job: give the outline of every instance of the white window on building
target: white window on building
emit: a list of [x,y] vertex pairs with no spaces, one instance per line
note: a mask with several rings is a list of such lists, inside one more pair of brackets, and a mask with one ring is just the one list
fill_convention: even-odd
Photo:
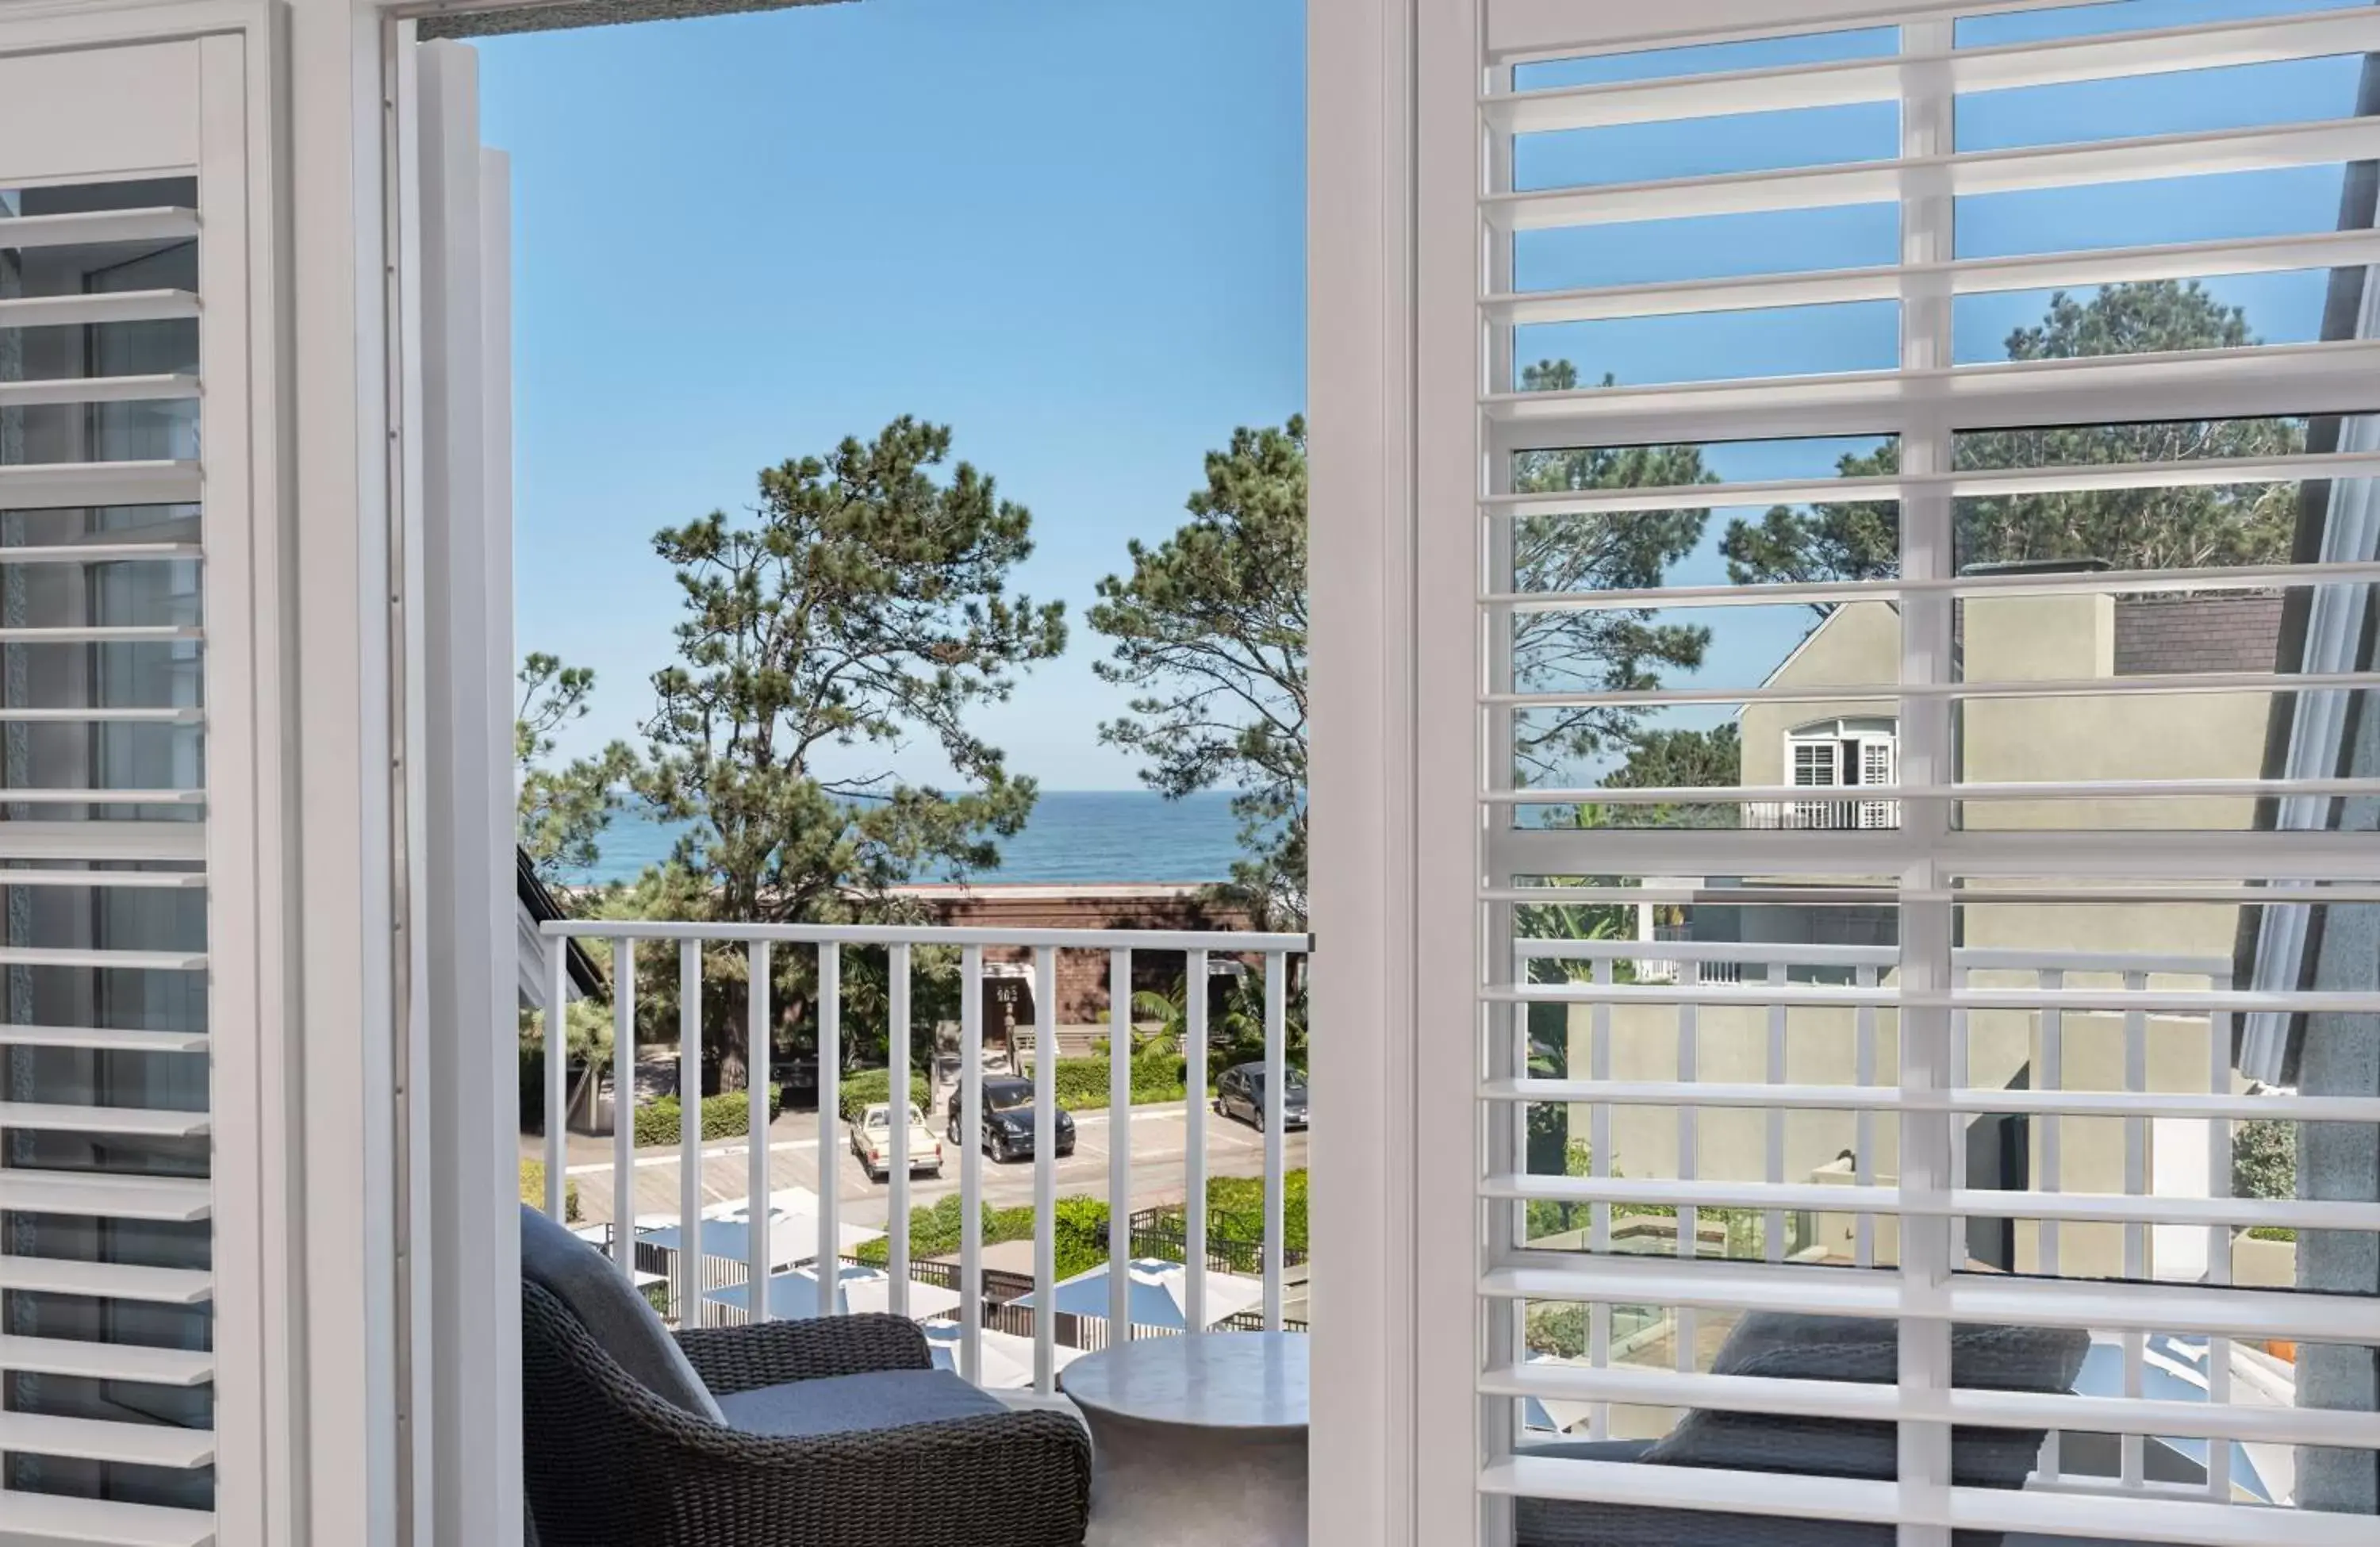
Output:
[[[1895,728],[1890,720],[1835,719],[1797,727],[1787,736],[1787,757],[1796,788],[1818,788],[1888,786],[1895,782],[1897,766]],[[1891,799],[1795,800],[1789,810],[1787,825],[1800,828],[1888,827],[1898,824],[1899,804]]]

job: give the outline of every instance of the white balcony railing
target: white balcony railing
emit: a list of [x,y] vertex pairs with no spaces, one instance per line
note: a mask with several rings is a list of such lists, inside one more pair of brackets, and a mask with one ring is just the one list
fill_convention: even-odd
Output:
[[[1889,1122],[1892,1080],[1879,1071],[1897,1037],[1899,947],[1690,940],[1667,926],[1651,941],[1516,941],[1516,970],[1548,960],[1574,964],[1574,981],[1522,992],[1582,1006],[1587,1066],[1559,1082],[1559,1099],[1585,1111],[1592,1174],[1570,1186],[1589,1222],[1571,1249],[1624,1253],[1613,1218],[1675,1209],[1656,1233],[1662,1253],[1701,1259],[1718,1234],[1697,1224],[1698,1208],[1741,1221],[1750,1259],[1890,1267],[1893,1179],[1876,1169],[1880,1120]],[[1963,947],[1952,951],[1949,1110],[1956,1114],[1949,1209],[1962,1219],[2009,1220],[2032,1232],[2025,1271],[2043,1282],[2073,1276],[2229,1286],[2245,1210],[2277,1216],[2303,1204],[2234,1198],[2231,1147],[2237,1123],[2361,1115],[2292,1094],[2252,1092],[2234,1067],[2232,1021],[2258,997],[2235,991],[2233,960],[2222,956]],[[2051,1431],[2028,1487],[2072,1492],[2233,1498],[2234,1450],[2210,1443],[2188,1484],[2155,1480],[2143,1434],[2098,1435],[2079,1422],[2074,1444]],[[1698,1376],[1694,1308],[1590,1305],[1585,1354],[1571,1364],[1582,1389],[1636,1379],[1639,1346],[1674,1345],[1686,1391]],[[2198,1386],[2172,1383],[2174,1395],[2213,1405],[2290,1406],[2291,1374],[2256,1339],[2211,1335],[2189,1346]],[[1849,1017],[1854,1083],[1847,1087],[1798,1085],[1788,1074],[1788,1017],[1800,1005]],[[1766,1126],[1764,1180],[1703,1181],[1694,1113],[1751,1109]],[[1697,1032],[1724,1006],[1745,1006],[1767,1020],[1766,1079],[1697,1073]],[[1650,1104],[1680,1114],[1673,1173],[1630,1178],[1613,1160],[1615,1110]],[[2007,1191],[1967,1175],[1968,1124],[2018,1115],[2034,1125],[2025,1184]],[[2090,1328],[2108,1359],[2085,1370],[2114,1391],[2143,1391],[2163,1335],[2148,1322]],[[1970,1017],[2023,1016],[2030,1054],[2022,1084],[1978,1080],[1970,1054]],[[1789,1119],[1844,1115],[1852,1158],[1843,1175],[1795,1175],[1787,1167]],[[1644,1009],[1621,1030],[1614,1015],[1632,1004],[1676,1015],[1676,1078],[1615,1078],[1615,1041],[1635,1036],[1617,1064],[1643,1067]],[[2370,1443],[2370,1417],[2290,1414],[2286,1421],[2345,1443]],[[2099,1267],[2070,1261],[2075,1232],[2114,1230],[2116,1258]],[[2084,1145],[2079,1165],[2065,1122],[2120,1122],[2120,1145]],[[1621,1404],[1605,1399],[1574,1405],[1579,1433],[1606,1438]],[[1852,1245],[1840,1257],[1809,1242],[1829,1211],[1848,1221]],[[2287,1448],[2248,1444],[2241,1452],[2274,1476],[2285,1470]],[[1833,1285],[1823,1276],[1795,1280],[1808,1304],[1830,1308]],[[2078,1052],[2102,1078],[2072,1081]],[[1740,1256],[1731,1236],[1718,1255]]]
[[1749,830],[1836,831],[1872,829],[1897,829],[1900,824],[1898,799],[1827,798],[1744,801],[1739,803],[1740,827]]
[[[811,1273],[832,1285],[854,1234],[843,1218],[844,953],[858,947],[885,952],[887,1026],[911,1026],[914,955],[921,946],[956,949],[961,987],[957,1088],[962,1233],[955,1274],[912,1261],[910,1130],[896,1117],[888,1130],[884,1280],[869,1282],[889,1311],[929,1322],[950,1319],[959,1372],[987,1385],[986,1309],[1011,1331],[1029,1324],[1032,1390],[1051,1394],[1062,1325],[1080,1346],[1162,1332],[1132,1319],[1134,1116],[1129,1011],[1136,952],[1183,958],[1185,1006],[1180,1308],[1184,1325],[1283,1324],[1285,1126],[1291,962],[1309,950],[1306,935],[1260,932],[709,923],[638,920],[562,920],[545,924],[549,1005],[565,1003],[568,942],[611,942],[614,1065],[631,1073],[613,1081],[611,1228],[597,1233],[631,1282],[657,1282],[638,1267],[641,1238],[673,1224],[698,1245],[710,1224],[742,1222],[740,1262],[700,1252],[649,1256],[683,1321],[693,1307],[721,1315],[707,1292],[736,1280],[745,1314],[771,1319],[771,1281],[784,1258],[772,1227],[769,1093],[772,954],[782,948],[814,953],[818,1042],[817,1179]],[[1100,953],[1108,959],[1111,1035],[1107,1116],[1109,1224],[1105,1316],[1065,1315],[1056,1291],[1058,957],[1071,952]],[[1264,966],[1261,1297],[1240,1316],[1209,1290],[1208,1097],[1209,968],[1255,959]],[[982,1227],[985,1182],[981,1144],[986,952],[1028,953],[1033,990],[1033,1293],[1029,1318],[987,1307]],[[699,1095],[703,1076],[702,964],[706,948],[742,946],[747,956],[749,1112],[745,1199],[705,1211]],[[636,1205],[635,1078],[637,946],[663,942],[678,944],[679,1200],[674,1214],[640,1216]],[[568,1170],[565,1017],[547,1016],[545,1041],[545,1212],[565,1217]],[[887,1036],[887,1093],[897,1115],[915,1074],[909,1036]],[[811,1297],[821,1315],[848,1308],[837,1293]]]

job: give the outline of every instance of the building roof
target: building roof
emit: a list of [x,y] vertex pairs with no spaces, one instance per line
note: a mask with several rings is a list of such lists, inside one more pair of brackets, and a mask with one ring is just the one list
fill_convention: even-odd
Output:
[[501,0],[495,4],[464,4],[419,19],[419,35],[421,39],[457,38],[744,13],[833,3],[838,0],[554,0],[540,5],[537,0]]
[[[568,917],[555,897],[537,874],[527,850],[516,847],[516,900],[524,935],[522,972],[525,996],[541,1007],[543,978],[541,966],[531,970],[529,940],[537,935],[537,926]],[[605,981],[580,941],[568,942],[568,969],[573,989],[579,997],[601,995],[605,991]]]
[[2276,669],[2285,593],[2269,591],[2128,596],[2118,599],[2114,620],[2114,664],[2118,676],[2190,673],[2268,672]]

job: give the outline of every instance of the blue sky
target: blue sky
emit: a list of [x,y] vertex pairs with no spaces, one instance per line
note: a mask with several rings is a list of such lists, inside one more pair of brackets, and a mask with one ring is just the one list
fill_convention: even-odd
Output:
[[[1095,723],[1123,705],[1089,671],[1096,641],[1077,615],[1134,535],[1157,540],[1177,527],[1205,456],[1238,425],[1279,421],[1305,406],[1304,19],[1292,0],[1208,0],[1197,6],[1119,5],[1108,0],[869,0],[858,5],[482,42],[483,139],[512,153],[516,216],[516,641],[598,670],[597,701],[569,749],[629,735],[650,703],[646,676],[670,658],[676,591],[648,542],[660,526],[749,505],[756,469],[913,413],[953,425],[957,450],[1033,510],[1038,546],[1020,582],[1076,614],[1073,647],[981,722],[1015,767],[1054,788],[1130,787],[1134,766],[1096,742]],[[919,745],[896,760],[906,777],[936,777],[940,756]]]
[[[910,411],[954,425],[960,451],[1034,510],[1040,549],[1020,579],[1075,615],[1072,649],[981,721],[1015,767],[1055,789],[1130,787],[1132,764],[1097,744],[1096,723],[1123,705],[1089,671],[1099,643],[1079,615],[1132,536],[1159,540],[1177,525],[1204,454],[1239,424],[1277,421],[1304,406],[1304,18],[1294,0],[1155,6],[1097,0],[872,0],[810,10],[486,43],[484,136],[515,157],[518,641],[599,670],[598,705],[571,745],[633,733],[677,607],[648,537],[660,525],[747,504],[755,469]],[[1960,199],[1955,238],[1962,258],[2323,230],[2337,225],[2340,168],[2325,166]],[[1961,152],[2351,116],[2360,61],[2346,57],[1969,95],[1958,106]],[[1514,251],[1517,284],[1542,288],[1890,263],[1899,244],[1889,204],[1526,232]],[[1518,358],[1571,358],[1585,379],[1639,384],[1891,368],[1898,349],[1894,302],[1524,328]],[[1522,187],[1605,183],[1890,157],[1899,131],[1890,104],[1532,136],[1515,152]],[[1532,67],[1526,88],[1891,53],[1886,30]],[[2322,7],[2322,0],[2138,0],[1961,23],[1961,47]],[[1680,685],[1755,686],[1809,627],[1807,609],[1771,606],[1671,615],[1718,630],[1706,666]],[[2326,275],[2314,272],[2209,279],[2270,343],[2315,337]],[[1953,318],[1960,361],[2002,359],[2008,331],[2042,316],[2046,292],[1961,297]],[[1707,467],[1728,480],[1823,473],[1852,442],[1712,447]],[[1718,539],[1733,511],[1719,511],[1674,582],[1722,581]],[[944,773],[931,746],[911,746],[894,763],[910,779]],[[1672,723],[1706,724],[1725,710],[1694,709]]]

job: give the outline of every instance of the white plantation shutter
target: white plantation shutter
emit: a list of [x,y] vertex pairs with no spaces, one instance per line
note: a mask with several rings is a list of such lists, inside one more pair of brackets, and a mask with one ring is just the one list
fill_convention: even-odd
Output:
[[[1466,1198],[1425,1189],[1424,1278],[1467,1293],[1477,1346],[1422,1356],[1475,1404],[1466,1528],[1486,1541],[1792,1540],[2010,1542],[2369,1543],[2380,1508],[2380,847],[2371,641],[2339,642],[2380,574],[2362,530],[2380,371],[2371,327],[2380,8],[2252,6],[1921,8],[1819,34],[1779,6],[1707,4],[1665,22],[1607,7],[1480,0],[1466,55],[1423,49],[1424,550],[1434,637],[1423,717],[1475,751],[1461,815],[1423,791],[1425,827],[1476,833],[1466,923],[1480,943],[1463,1064],[1475,1149]],[[2044,358],[2008,358],[2011,331],[2109,287],[2193,279],[2249,314],[2238,336],[2092,334]],[[1883,531],[1883,561],[1732,579],[1718,541],[1778,511],[1809,524],[1849,513]],[[1709,729],[1734,715],[1743,752],[1732,783],[1607,785],[1632,734]],[[1665,524],[1680,535],[1653,570],[1546,561]],[[1707,627],[1710,649],[1612,665],[1625,629]],[[1649,904],[1685,920],[1658,954],[1598,918]],[[1813,784],[1858,784],[1855,822],[1793,822]],[[1625,38],[1706,15],[1740,25],[1625,52]],[[1824,756],[1788,733],[1839,718],[1842,739]]]
[[255,1126],[255,822],[270,780],[244,742],[254,698],[252,640],[269,627],[271,593],[253,591],[259,556],[249,452],[243,56],[237,37],[0,59],[0,1541],[194,1547],[215,1541],[219,1507],[249,1520],[263,1484],[253,1432],[263,1374],[257,1339],[255,1133],[222,1132],[219,1115]]

